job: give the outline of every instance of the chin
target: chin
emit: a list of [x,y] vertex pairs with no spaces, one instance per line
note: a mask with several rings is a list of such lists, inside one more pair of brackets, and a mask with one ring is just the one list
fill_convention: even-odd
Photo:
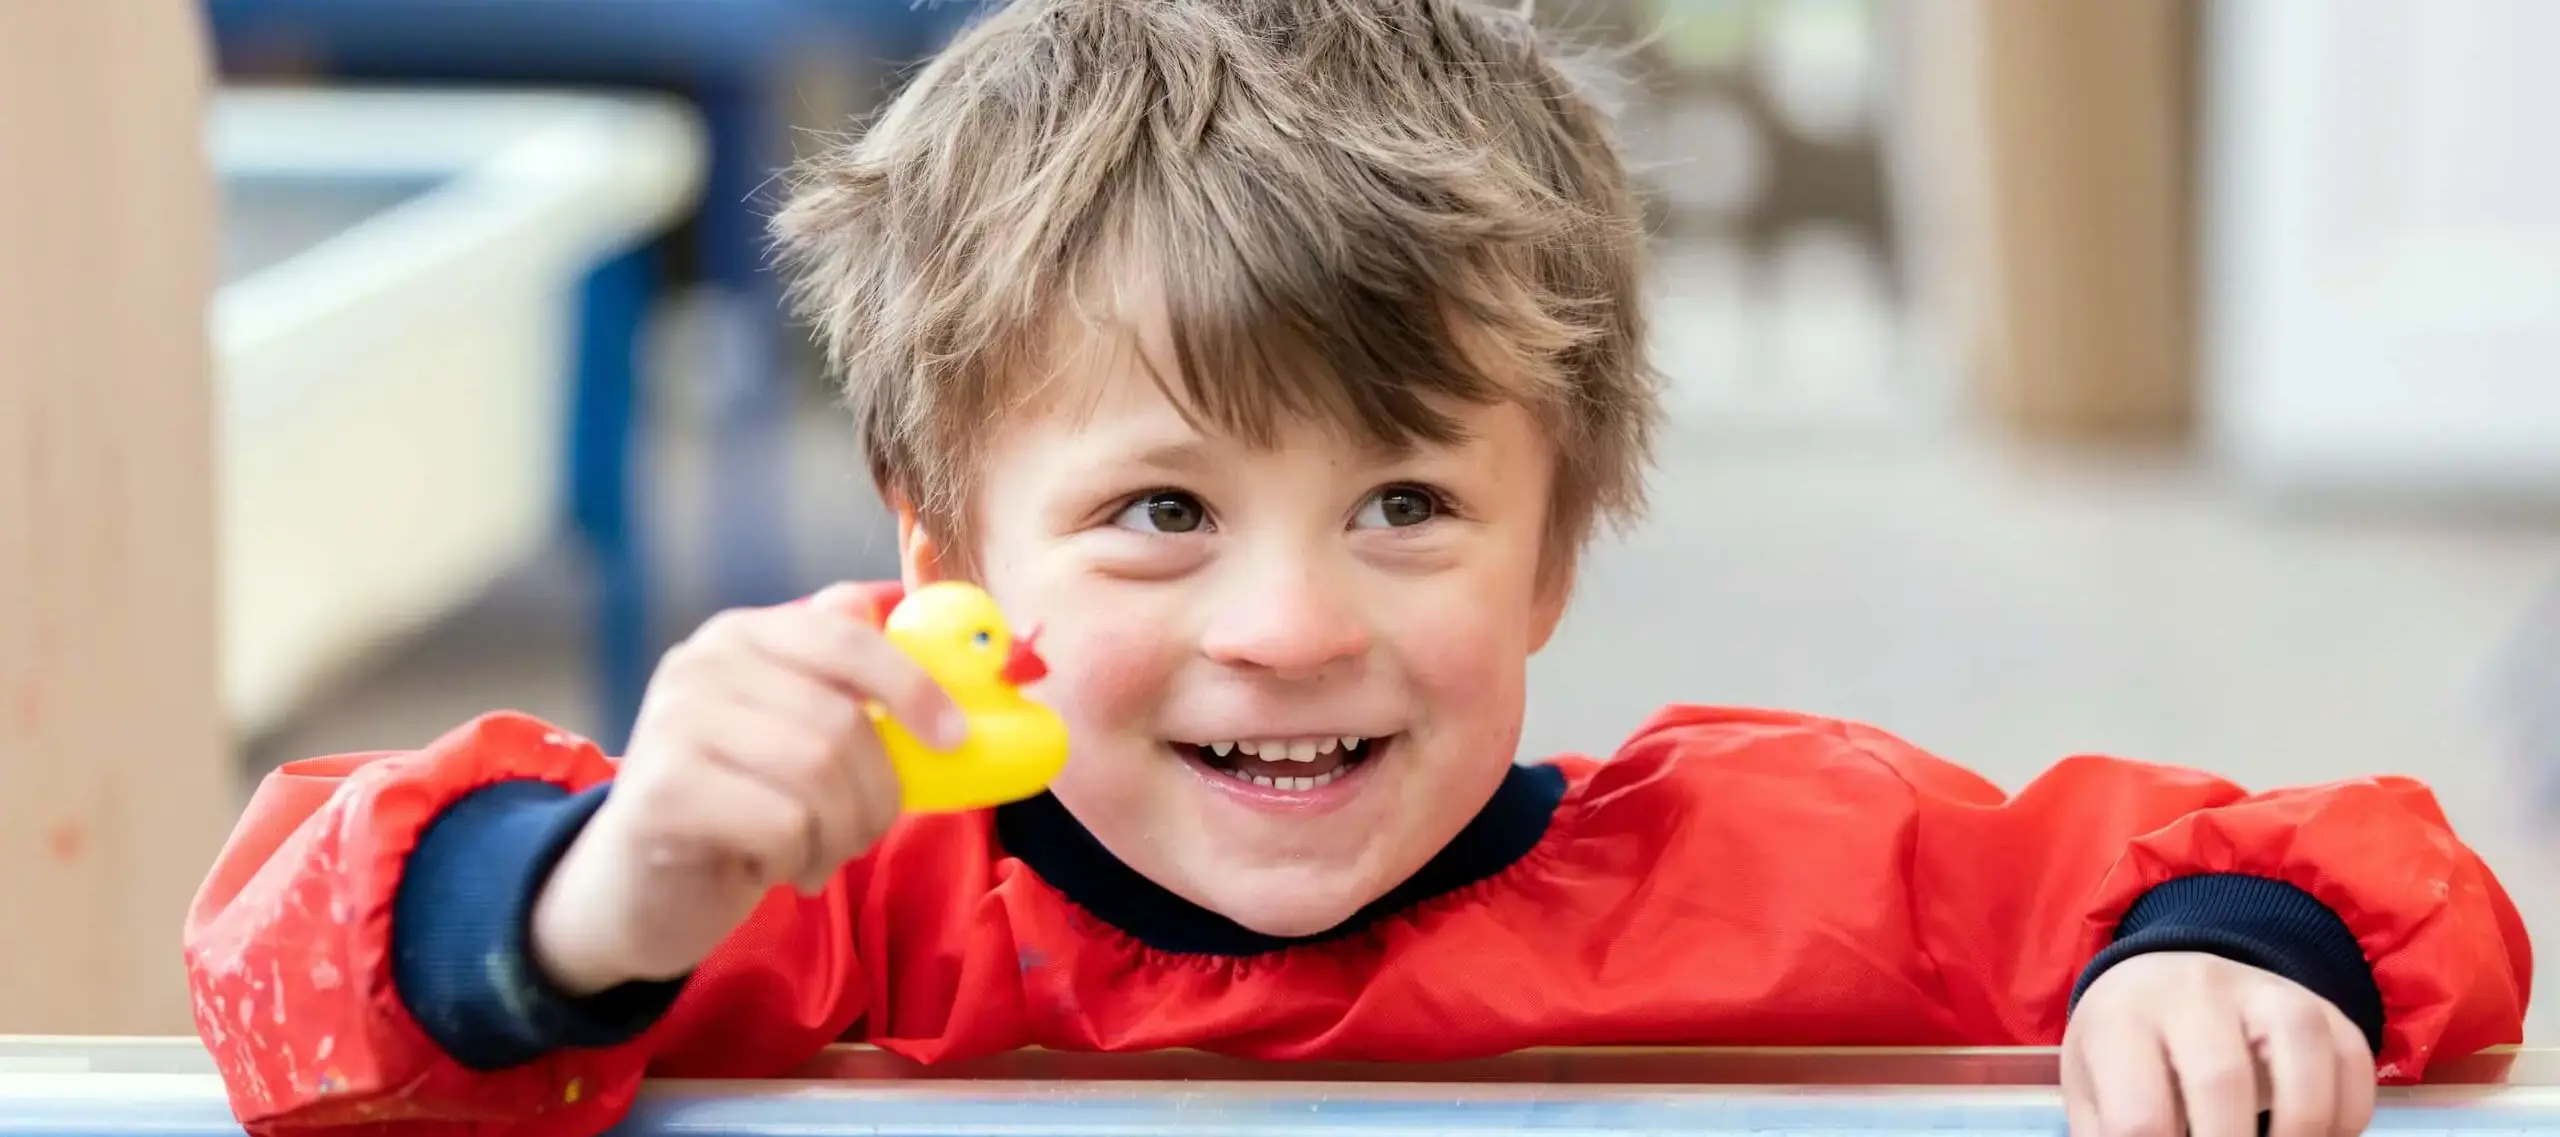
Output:
[[1352,917],[1366,902],[1331,904],[1308,904],[1305,898],[1291,898],[1286,904],[1261,901],[1219,908],[1220,913],[1247,929],[1263,935],[1284,938],[1295,938],[1319,935],[1339,926]]
[[1329,872],[1311,873],[1299,866],[1285,866],[1257,871],[1239,866],[1219,866],[1215,883],[1195,881],[1193,901],[1258,934],[1287,938],[1314,936],[1338,927],[1393,886],[1393,880],[1376,884]]

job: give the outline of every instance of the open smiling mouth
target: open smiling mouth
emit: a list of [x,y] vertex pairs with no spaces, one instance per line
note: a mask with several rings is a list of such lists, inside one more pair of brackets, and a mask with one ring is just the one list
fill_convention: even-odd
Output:
[[1201,744],[1177,743],[1174,747],[1207,769],[1257,787],[1287,791],[1311,791],[1334,783],[1390,747],[1396,738],[1392,735],[1378,738],[1332,737],[1250,740]]

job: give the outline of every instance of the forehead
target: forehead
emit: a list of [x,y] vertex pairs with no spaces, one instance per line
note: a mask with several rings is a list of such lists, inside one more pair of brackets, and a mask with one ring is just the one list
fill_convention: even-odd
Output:
[[1087,434],[1157,434],[1215,438],[1258,450],[1320,443],[1382,457],[1465,443],[1473,434],[1465,422],[1487,407],[1531,402],[1532,384],[1468,348],[1483,335],[1443,312],[1384,314],[1312,325],[1259,304],[1219,304],[1178,285],[1168,288],[1153,256],[1120,259],[1108,272],[1090,274],[1052,309],[1041,334],[989,416],[1008,428],[1040,422]]
[[1243,450],[1327,449],[1371,460],[1387,460],[1419,449],[1463,446],[1479,433],[1470,423],[1501,401],[1468,401],[1416,391],[1406,395],[1429,412],[1427,424],[1357,413],[1365,399],[1307,390],[1312,387],[1385,386],[1380,380],[1324,375],[1282,365],[1198,375],[1199,362],[1184,360],[1175,329],[1162,306],[1143,305],[1131,316],[1064,320],[1037,376],[1025,383],[1003,413],[995,435],[1018,443],[1038,434],[1057,447],[1111,451],[1163,447],[1204,440]]

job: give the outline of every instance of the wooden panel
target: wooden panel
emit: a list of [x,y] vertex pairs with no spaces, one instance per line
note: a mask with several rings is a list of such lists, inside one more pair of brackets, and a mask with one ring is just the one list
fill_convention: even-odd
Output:
[[0,988],[0,1031],[172,1032],[191,1030],[177,946],[185,905],[237,803],[217,717],[210,398],[204,315],[213,269],[214,192],[199,140],[207,64],[193,0],[0,0],[0,286],[0,684]]
[[2124,3],[2052,3],[2047,0],[1984,0],[1980,14],[1982,105],[1995,280],[1983,374],[1986,403],[2002,422],[2035,434],[2153,434],[2185,431],[2194,406],[2192,140],[2196,9],[2191,0],[2140,0]]

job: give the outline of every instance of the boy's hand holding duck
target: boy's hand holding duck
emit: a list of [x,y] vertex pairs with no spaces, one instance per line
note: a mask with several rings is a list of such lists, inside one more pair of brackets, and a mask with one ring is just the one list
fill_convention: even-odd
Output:
[[[797,604],[720,614],[667,654],[652,678],[612,795],[563,856],[534,907],[532,953],[551,981],[574,995],[602,991],[626,982],[679,977],[700,963],[773,888],[786,883],[814,893],[848,860],[868,851],[906,809],[933,809],[1034,794],[1064,760],[1064,732],[1053,715],[1014,692],[1012,682],[1036,677],[1037,656],[1014,646],[991,601],[966,585],[933,585],[880,625],[873,591],[840,585]],[[988,755],[994,747],[1028,748],[1028,760],[1008,765]]]

